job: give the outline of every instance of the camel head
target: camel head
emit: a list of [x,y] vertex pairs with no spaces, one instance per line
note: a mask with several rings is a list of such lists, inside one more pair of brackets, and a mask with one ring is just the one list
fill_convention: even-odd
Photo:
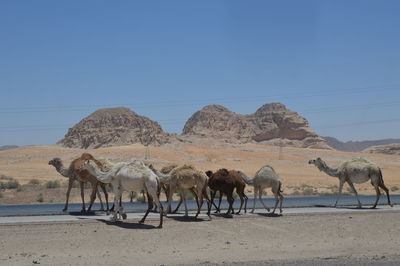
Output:
[[313,164],[317,166],[317,165],[321,165],[323,161],[322,160],[319,156],[318,158],[311,160],[310,159],[308,163],[311,164]]
[[50,165],[52,165],[56,168],[60,168],[62,166],[62,162],[60,158],[54,158],[47,163]]

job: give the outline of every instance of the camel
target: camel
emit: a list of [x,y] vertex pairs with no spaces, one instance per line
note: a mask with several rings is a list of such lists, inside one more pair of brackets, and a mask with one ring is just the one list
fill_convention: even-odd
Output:
[[358,203],[358,208],[362,207],[361,203],[358,197],[358,195],[353,183],[361,184],[366,182],[370,180],[376,191],[376,200],[372,208],[376,208],[378,202],[381,194],[379,187],[383,189],[387,195],[388,203],[392,208],[393,206],[390,200],[389,191],[385,185],[383,179],[381,170],[379,167],[363,158],[355,158],[349,161],[346,161],[340,164],[338,168],[331,168],[320,158],[309,161],[309,164],[313,164],[321,171],[325,172],[327,175],[339,178],[339,190],[334,207],[336,207],[338,203],[340,197],[342,193],[342,189],[345,182],[347,182],[352,190],[356,196]]
[[98,181],[94,176],[89,174],[89,172],[85,170],[83,171],[79,169],[82,163],[86,160],[90,159],[95,161],[100,167],[104,166],[98,161],[89,153],[83,153],[80,157],[73,160],[70,165],[68,169],[64,167],[61,158],[54,158],[48,162],[49,165],[53,165],[60,174],[65,177],[69,178],[69,182],[67,191],[66,196],[66,202],[63,211],[67,211],[68,207],[70,192],[76,179],[80,184],[82,204],[82,208],[81,212],[86,212],[85,204],[84,197],[84,183],[90,182],[92,187],[92,191],[90,199],[90,204],[87,212],[90,212],[92,206],[96,197],[96,192],[98,196],[101,204],[101,210],[105,210],[103,204],[99,191],[98,193],[98,184],[102,188],[106,201],[107,212],[109,211],[108,198],[108,194],[106,190],[105,184]]
[[254,213],[257,197],[258,192],[258,197],[260,201],[266,210],[270,213],[270,209],[264,203],[262,199],[262,191],[267,188],[271,187],[271,190],[274,195],[276,201],[275,206],[272,212],[273,215],[280,201],[279,209],[282,214],[282,207],[283,197],[281,188],[282,184],[279,177],[271,166],[265,165],[261,169],[257,171],[253,179],[249,179],[243,172],[239,171],[238,172],[241,177],[246,184],[254,186],[254,201],[253,208],[251,213]]
[[[223,194],[226,194],[229,205],[228,210],[226,214],[234,213],[233,204],[234,201],[233,194],[234,189],[236,188],[236,191],[240,198],[241,202],[239,210],[236,214],[240,214],[242,207],[245,202],[244,211],[246,214],[247,208],[247,201],[248,197],[244,193],[245,183],[236,171],[233,170],[229,171],[223,167],[214,173],[211,171],[207,171],[206,173],[209,178],[208,185],[212,191],[211,194],[211,202],[216,208],[216,212],[220,212],[220,207],[221,201]],[[217,191],[221,192],[220,193],[219,204],[217,208],[213,202]]]
[[147,193],[148,203],[148,208],[143,218],[138,222],[143,224],[148,214],[153,209],[153,200],[154,200],[159,209],[160,217],[160,222],[157,228],[162,228],[163,220],[163,208],[159,200],[158,194],[159,188],[159,182],[158,178],[143,162],[137,161],[130,163],[125,163],[123,162],[114,164],[110,170],[106,172],[101,171],[97,164],[92,160],[87,160],[82,164],[81,169],[87,170],[101,182],[111,184],[115,195],[114,205],[117,210],[111,218],[113,222],[117,221],[117,215],[122,213],[126,215],[123,209],[123,207],[118,204],[118,201],[121,197],[123,190],[139,192],[144,189]]
[[171,170],[169,174],[163,174],[154,169],[159,178],[161,183],[168,184],[168,210],[171,210],[171,206],[173,193],[176,189],[179,192],[180,196],[183,201],[185,208],[185,216],[188,217],[188,210],[184,192],[185,189],[190,190],[193,192],[196,198],[196,202],[198,207],[198,210],[195,216],[196,219],[200,212],[201,208],[203,204],[203,197],[205,197],[207,201],[208,206],[208,210],[207,214],[210,220],[211,218],[210,213],[211,207],[211,203],[207,193],[207,183],[208,179],[206,174],[204,172],[197,170],[193,165],[185,165],[176,167]]

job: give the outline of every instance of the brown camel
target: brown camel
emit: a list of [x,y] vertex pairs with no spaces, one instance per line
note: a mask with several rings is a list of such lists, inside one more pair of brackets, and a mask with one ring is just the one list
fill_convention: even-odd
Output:
[[154,169],[152,169],[156,174],[159,177],[160,183],[164,183],[168,185],[168,209],[171,210],[172,195],[174,191],[178,191],[184,204],[185,208],[185,216],[188,216],[188,210],[184,193],[184,190],[191,190],[195,195],[198,208],[195,218],[197,218],[200,212],[203,202],[203,197],[205,197],[207,201],[208,207],[207,215],[211,220],[210,211],[211,207],[211,203],[207,193],[207,183],[208,177],[204,172],[197,170],[193,165],[185,165],[173,168],[169,174],[164,174]]
[[[206,173],[209,178],[208,185],[212,191],[211,194],[211,202],[216,208],[216,212],[220,212],[220,207],[221,201],[223,194],[226,194],[229,205],[228,210],[226,214],[234,213],[233,204],[234,201],[233,194],[234,189],[236,188],[236,191],[240,198],[241,202],[239,210],[236,214],[239,214],[243,206],[243,200],[245,204],[244,208],[245,214],[247,210],[247,201],[248,197],[244,193],[245,183],[238,173],[239,172],[233,170],[229,171],[223,168],[214,173],[211,171],[207,171]],[[218,207],[213,203],[217,190],[220,194],[219,203]]]
[[89,213],[96,197],[96,193],[97,191],[102,207],[103,211],[103,206],[100,194],[97,188],[99,184],[105,194],[107,212],[109,212],[108,198],[108,194],[104,183],[100,182],[92,175],[86,170],[81,170],[80,168],[83,162],[87,160],[91,160],[95,161],[98,166],[102,168],[102,164],[94,158],[91,154],[87,153],[83,153],[80,157],[72,161],[68,169],[65,168],[60,158],[54,158],[48,162],[49,165],[53,165],[60,174],[65,177],[69,178],[69,182],[67,191],[66,196],[66,202],[63,211],[66,211],[68,208],[69,196],[74,182],[77,181],[80,183],[82,203],[82,208],[81,212],[86,212],[85,206],[84,195],[84,183],[90,182],[92,186],[92,190],[91,195],[89,208],[87,210]]

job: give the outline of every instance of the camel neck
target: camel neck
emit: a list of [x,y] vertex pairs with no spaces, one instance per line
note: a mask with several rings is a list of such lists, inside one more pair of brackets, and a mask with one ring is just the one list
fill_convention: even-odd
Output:
[[333,177],[337,177],[338,176],[337,171],[338,173],[338,169],[337,168],[333,168],[329,167],[325,162],[325,164],[320,166],[320,165],[317,166],[319,169],[320,170],[324,172],[328,175]]

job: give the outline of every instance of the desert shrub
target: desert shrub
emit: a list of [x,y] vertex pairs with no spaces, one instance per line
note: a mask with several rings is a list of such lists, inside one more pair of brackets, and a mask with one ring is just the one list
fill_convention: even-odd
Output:
[[397,186],[392,186],[390,189],[390,191],[394,192],[399,190],[399,187]]
[[57,180],[53,180],[55,181],[47,181],[46,184],[46,188],[51,189],[59,188],[61,185],[59,181]]
[[4,198],[2,197],[4,196],[2,192],[0,190],[0,198]]
[[302,194],[306,196],[312,195],[316,195],[317,194],[317,190],[313,189],[315,188],[309,187],[308,188],[304,188],[302,191]]
[[41,182],[37,179],[32,179],[27,183],[30,185],[39,185],[40,183]]
[[290,194],[296,196],[302,195],[302,193],[297,189],[296,189]]
[[8,181],[0,182],[0,189],[16,189],[21,186],[20,185],[18,181],[13,178],[6,178],[8,179],[4,179],[2,180],[6,180]]
[[36,198],[37,202],[43,203],[41,202],[44,202],[43,194],[41,193],[37,196],[37,200]]
[[3,175],[0,175],[0,180],[14,180],[14,178],[12,177],[7,176]]

